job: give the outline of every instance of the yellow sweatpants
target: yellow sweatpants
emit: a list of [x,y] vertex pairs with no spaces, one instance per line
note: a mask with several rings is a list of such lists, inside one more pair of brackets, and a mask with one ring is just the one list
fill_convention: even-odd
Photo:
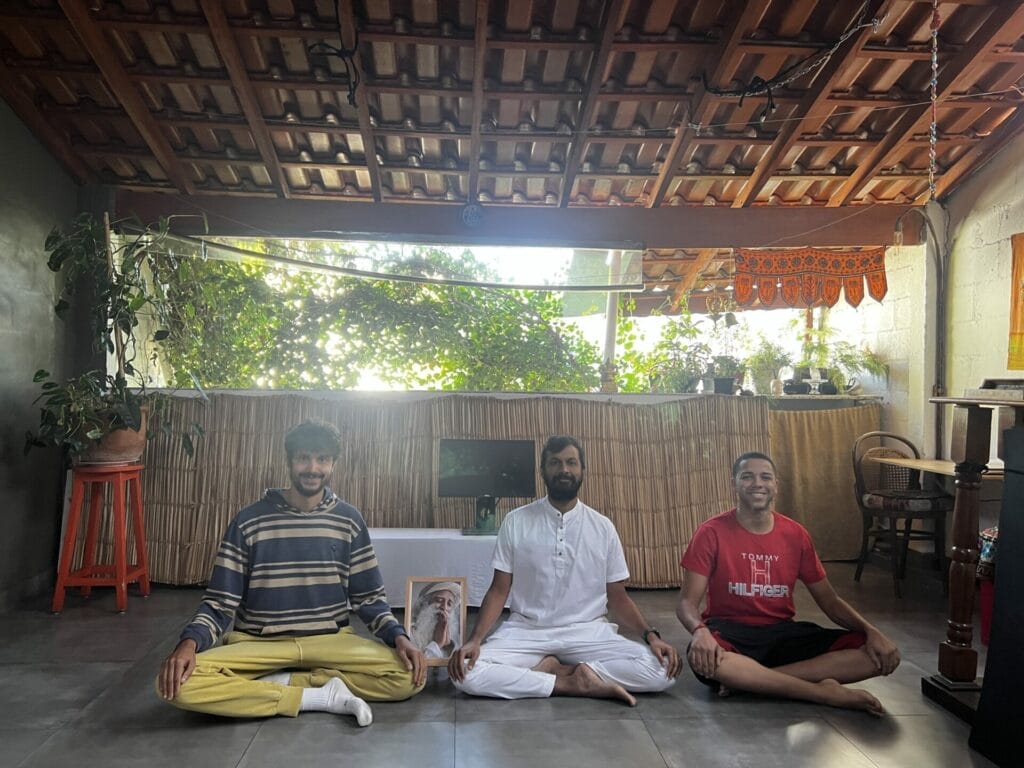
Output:
[[[407,699],[419,691],[395,650],[379,642],[362,638],[347,627],[335,634],[281,638],[266,638],[238,632],[229,633],[224,644],[198,654],[196,668],[171,703],[182,709],[232,717],[297,716],[303,688],[320,687],[334,677],[340,678],[357,697],[372,701],[397,701]],[[294,670],[288,685],[259,681],[254,678],[281,670]]]

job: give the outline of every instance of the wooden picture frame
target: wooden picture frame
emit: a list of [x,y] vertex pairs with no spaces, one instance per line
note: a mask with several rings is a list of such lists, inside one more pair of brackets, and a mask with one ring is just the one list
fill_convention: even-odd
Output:
[[[466,600],[468,595],[467,579],[463,577],[426,577],[412,576],[407,579],[405,611],[405,629],[414,645],[425,654],[427,666],[445,666],[452,652],[464,643],[467,612]],[[448,622],[447,630],[438,630],[436,617],[440,610],[447,610]],[[448,642],[438,643],[447,634]]]

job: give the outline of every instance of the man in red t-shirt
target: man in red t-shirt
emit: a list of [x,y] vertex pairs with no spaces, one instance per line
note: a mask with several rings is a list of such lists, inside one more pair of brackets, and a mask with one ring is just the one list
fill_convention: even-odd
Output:
[[[767,455],[754,452],[741,455],[732,466],[738,506],[712,518],[699,527],[680,562],[684,570],[677,616],[693,637],[686,657],[699,680],[718,687],[723,696],[733,689],[810,701],[882,715],[885,711],[879,701],[865,690],[848,688],[843,684],[892,673],[901,660],[896,646],[834,592],[807,532],[800,524],[774,511],[777,482],[774,463]],[[799,578],[827,617],[844,629],[826,629],[812,623],[794,621],[793,589]],[[699,604],[708,595],[703,614]]]

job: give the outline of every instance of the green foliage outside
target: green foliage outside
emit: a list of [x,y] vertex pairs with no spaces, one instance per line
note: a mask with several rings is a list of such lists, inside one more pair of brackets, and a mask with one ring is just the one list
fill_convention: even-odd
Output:
[[[252,259],[234,263],[196,259],[174,275],[165,275],[176,311],[187,318],[187,331],[164,339],[160,357],[170,384],[181,386],[182,371],[193,370],[206,388],[347,389],[355,387],[367,370],[386,383],[411,388],[475,391],[592,391],[598,386],[599,349],[585,340],[579,330],[562,322],[559,298],[554,293],[371,279],[292,271]],[[468,253],[458,256],[415,249],[395,269],[407,275],[424,276],[477,274],[482,281],[488,277]],[[303,244],[303,248],[319,247],[337,262],[344,262],[344,253],[330,253],[338,244]],[[258,246],[270,251],[289,246],[266,241]]]
[[[178,322],[160,321],[160,327],[171,329],[155,358],[170,386],[191,386],[193,372],[205,388],[328,390],[350,389],[378,382],[395,388],[458,391],[589,392],[598,390],[601,349],[565,318],[560,294],[548,292],[431,283],[437,277],[489,281],[494,277],[469,252],[457,253],[425,247],[407,249],[392,258],[387,270],[424,282],[377,279],[296,270],[246,256],[230,262],[199,258],[168,260],[174,271],[157,275]],[[755,337],[742,317],[733,327],[686,313],[666,319],[653,346],[646,339],[628,298],[623,300],[617,328],[616,377],[619,392],[692,393],[706,376],[738,376],[748,366],[762,394],[780,366],[793,362],[781,344]],[[884,371],[884,363],[872,354],[832,338],[827,325],[803,340],[806,359],[850,377],[855,370]],[[243,248],[291,258],[301,248],[323,262],[352,267],[357,257],[342,244],[326,242],[246,241]]]
[[696,391],[697,383],[705,376],[712,359],[712,349],[702,338],[704,334],[689,313],[682,313],[666,323],[657,342],[648,353],[640,350],[640,333],[635,319],[626,314],[619,319],[617,343],[618,351],[617,363],[620,392],[688,393]]
[[750,372],[756,394],[770,394],[770,382],[776,378],[780,369],[786,366],[791,366],[793,361],[791,354],[781,345],[761,334],[757,345],[744,361],[744,365]]
[[801,330],[803,337],[801,349],[801,359],[796,365],[823,368],[827,368],[832,381],[840,391],[855,380],[858,375],[864,373],[883,378],[888,377],[888,366],[882,358],[869,349],[858,347],[848,341],[836,339],[837,330],[830,324],[828,308],[820,308],[816,327]]

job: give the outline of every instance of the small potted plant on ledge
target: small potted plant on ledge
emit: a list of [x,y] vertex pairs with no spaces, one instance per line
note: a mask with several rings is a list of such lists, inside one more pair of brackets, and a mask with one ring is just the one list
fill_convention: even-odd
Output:
[[[98,355],[114,355],[114,372],[95,369],[62,381],[54,379],[47,370],[38,370],[32,380],[42,387],[36,402],[41,409],[38,431],[26,433],[25,453],[33,447],[62,446],[76,463],[137,461],[144,449],[147,438],[155,434],[148,424],[159,421],[167,403],[166,396],[146,390],[146,377],[133,366],[144,333],[158,342],[170,336],[174,315],[160,277],[173,274],[182,258],[165,247],[169,221],[163,220],[154,227],[140,227],[136,234],[122,236],[113,244],[107,215],[101,221],[88,214],[80,214],[67,231],[54,230],[45,241],[49,269],[64,276],[63,288],[53,309],[63,319],[83,284],[89,286],[93,296],[88,308],[93,349]],[[193,437],[203,434],[201,425],[193,424],[178,433],[189,456],[193,450]],[[164,420],[159,429],[168,434],[175,430]]]
[[651,392],[695,393],[711,354],[710,347],[702,342],[690,341],[677,347],[659,359],[651,378]]
[[796,366],[827,371],[828,381],[818,387],[821,394],[837,394],[852,390],[857,384],[856,376],[867,374],[883,378],[888,377],[888,366],[880,356],[866,347],[859,347],[848,341],[835,339],[836,332],[828,322],[828,312],[822,312],[817,328],[802,329],[802,359]]
[[[772,395],[772,381],[777,379],[779,370],[793,364],[793,357],[781,346],[761,335],[758,344],[744,361],[745,368],[750,371],[755,392],[760,395]],[[781,388],[781,384],[775,385]]]
[[736,357],[726,354],[714,355],[705,373],[705,384],[704,388],[705,394],[712,391],[716,394],[735,394],[738,382],[743,377],[743,365]]

